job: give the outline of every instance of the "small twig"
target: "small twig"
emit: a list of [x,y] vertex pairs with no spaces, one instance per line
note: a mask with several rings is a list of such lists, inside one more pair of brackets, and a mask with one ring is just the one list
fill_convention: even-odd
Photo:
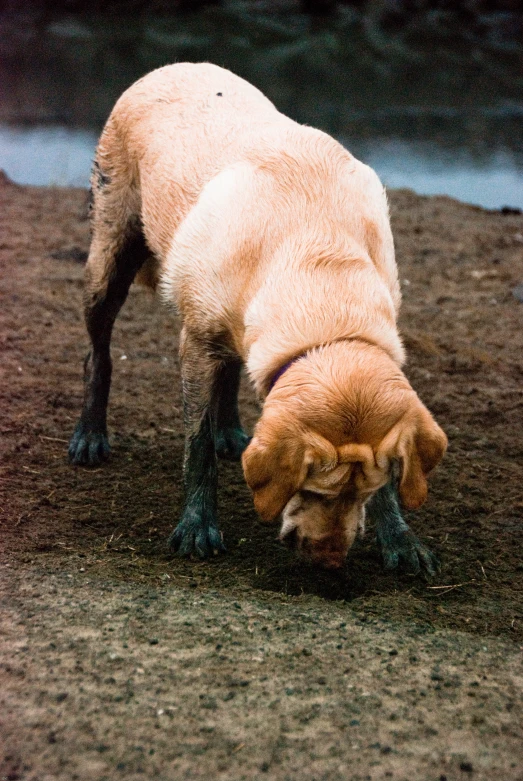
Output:
[[59,438],[40,435],[40,439],[64,443],[68,444],[68,440]]
[[501,509],[489,512],[489,514],[490,516],[499,515],[510,512],[512,510],[505,508],[501,508]]
[[235,747],[232,751],[232,753],[235,753],[239,751],[244,747],[245,747],[245,743],[240,743],[239,745]]
[[427,586],[427,589],[435,590],[439,590],[445,593],[445,594],[454,589],[473,584],[477,583],[476,579],[470,581],[457,584],[437,586]]
[[440,590],[459,587],[467,584],[465,583],[461,583],[459,584],[453,584],[434,586],[427,586],[428,589],[435,590]]
[[455,584],[457,585],[447,587],[446,590],[434,595],[435,596],[446,594],[453,590],[461,587],[467,584]]

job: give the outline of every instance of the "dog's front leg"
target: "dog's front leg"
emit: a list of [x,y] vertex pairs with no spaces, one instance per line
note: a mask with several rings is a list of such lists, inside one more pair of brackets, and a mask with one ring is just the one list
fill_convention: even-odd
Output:
[[211,352],[208,344],[191,334],[184,328],[182,332],[180,353],[183,395],[185,434],[184,478],[185,502],[181,520],[169,538],[169,547],[180,555],[188,556],[194,554],[202,558],[225,550],[217,520],[217,463],[214,439],[218,399],[217,394],[217,382],[222,364],[221,359]]
[[422,570],[432,577],[440,568],[439,561],[433,553],[417,538],[403,518],[399,504],[396,480],[393,476],[390,481],[377,492],[368,504],[368,515],[375,521],[377,538],[385,569],[390,570],[396,569],[401,564],[414,574],[418,574]]
[[240,462],[242,454],[249,443],[250,438],[243,430],[239,416],[238,405],[238,393],[240,381],[241,362],[237,360],[230,360],[220,368],[217,380],[217,406],[215,440],[215,447],[217,455],[221,458]]

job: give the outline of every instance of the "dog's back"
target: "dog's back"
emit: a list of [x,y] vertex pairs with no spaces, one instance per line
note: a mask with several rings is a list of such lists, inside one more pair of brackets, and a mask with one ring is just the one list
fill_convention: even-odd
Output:
[[343,223],[354,239],[364,246],[379,243],[388,227],[386,202],[380,182],[373,171],[358,161],[330,136],[316,129],[300,125],[277,111],[274,105],[256,88],[231,72],[211,64],[180,63],[163,67],[149,74],[131,86],[116,103],[100,140],[97,155],[98,164],[109,175],[114,174],[122,181],[122,199],[126,199],[132,212],[139,211],[149,246],[158,257],[166,256],[177,227],[197,201],[205,185],[221,171],[238,163],[247,163],[275,182],[281,191],[294,189],[298,199],[301,191],[307,193],[307,223],[314,217],[322,218],[317,212],[320,200],[330,221]]
[[[304,300],[304,286],[316,290],[315,283],[292,275],[292,271],[329,279],[330,287],[338,273],[346,281],[327,294],[330,307],[336,308],[336,299],[341,295],[337,320],[346,308],[351,258],[362,259],[373,269],[369,290],[379,285],[373,299],[389,298],[392,321],[400,299],[386,197],[378,177],[325,132],[298,124],[280,113],[258,89],[231,73],[214,65],[181,63],[153,71],[128,89],[117,102],[101,137],[97,153],[97,183],[102,175],[112,182],[102,198],[95,193],[95,217],[124,234],[126,224],[137,219],[152,255],[136,278],[155,288],[160,281],[164,297],[198,319],[198,328],[212,334],[222,331],[232,334],[235,349],[246,358],[243,330],[248,321],[254,324],[252,335],[260,331],[258,311],[270,311],[275,279],[277,300],[285,291],[286,311],[296,311],[293,294]],[[335,326],[336,334],[346,331],[346,322]],[[395,345],[391,351],[401,356],[401,349]],[[287,245],[287,254],[277,251]]]

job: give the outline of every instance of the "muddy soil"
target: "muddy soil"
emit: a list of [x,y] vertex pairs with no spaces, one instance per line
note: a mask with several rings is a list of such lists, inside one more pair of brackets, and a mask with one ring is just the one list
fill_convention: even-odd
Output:
[[[276,532],[258,525],[239,465],[220,463],[220,513],[228,555],[208,563],[171,558],[164,543],[181,510],[182,424],[177,361],[178,321],[145,290],[134,288],[117,323],[113,345],[114,372],[109,421],[113,457],[103,468],[88,470],[68,466],[65,450],[82,402],[81,365],[87,345],[81,312],[82,265],[89,245],[86,191],[21,187],[0,179],[1,366],[1,472],[0,779],[35,781],[101,779],[408,779],[523,779],[522,683],[523,526],[523,305],[513,291],[523,282],[523,216],[489,212],[444,198],[422,198],[406,190],[389,193],[404,298],[401,327],[409,353],[408,378],[449,435],[450,451],[432,479],[428,503],[407,520],[441,559],[442,571],[433,581],[383,571],[371,529],[352,549],[343,574],[321,573],[299,562],[275,540]],[[260,410],[247,384],[240,403],[246,425],[251,428]]]

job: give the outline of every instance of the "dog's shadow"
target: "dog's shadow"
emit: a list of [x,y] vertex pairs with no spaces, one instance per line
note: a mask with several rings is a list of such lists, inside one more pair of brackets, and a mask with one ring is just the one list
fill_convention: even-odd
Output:
[[[88,491],[90,483],[97,483],[93,513],[75,528],[86,544],[90,536],[99,558],[117,557],[119,577],[134,577],[135,571],[152,580],[169,575],[170,579],[189,579],[203,587],[234,589],[247,587],[291,596],[312,595],[329,600],[352,601],[360,597],[412,588],[413,578],[405,573],[388,573],[384,571],[372,527],[363,539],[357,539],[349,553],[345,567],[338,571],[323,570],[301,559],[278,540],[279,525],[267,526],[260,523],[254,510],[251,495],[245,483],[240,463],[220,462],[218,495],[220,526],[228,553],[203,561],[180,558],[169,551],[166,540],[180,517],[183,506],[182,464],[184,440],[179,437],[163,444],[138,442],[135,437],[117,439],[111,460],[95,473],[90,470],[76,472]],[[144,566],[125,568],[126,559],[143,560]]]

